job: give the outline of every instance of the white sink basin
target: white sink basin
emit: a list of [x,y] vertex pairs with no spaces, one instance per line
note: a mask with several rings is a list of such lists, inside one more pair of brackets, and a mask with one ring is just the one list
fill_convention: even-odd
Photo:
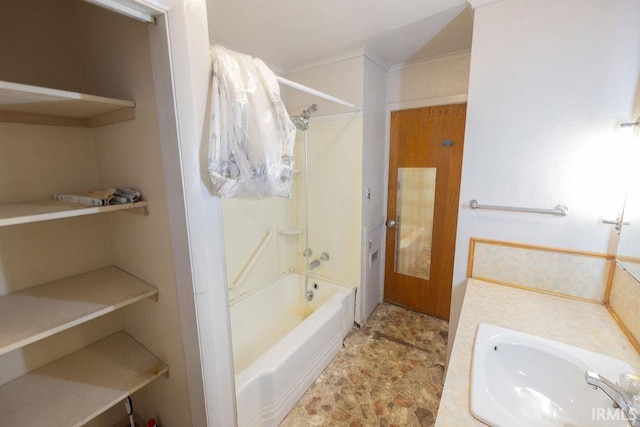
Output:
[[586,383],[584,376],[588,368],[616,383],[621,372],[633,372],[632,366],[623,361],[554,341],[487,324],[481,324],[477,331],[472,363],[471,394],[471,411],[475,418],[492,426],[530,426],[534,427],[553,426],[571,427],[584,426],[629,426],[622,411],[613,408],[612,401],[600,390],[594,389]]

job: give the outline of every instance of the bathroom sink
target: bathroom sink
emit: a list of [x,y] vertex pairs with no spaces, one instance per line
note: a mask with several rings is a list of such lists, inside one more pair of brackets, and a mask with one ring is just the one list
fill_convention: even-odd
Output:
[[481,324],[477,331],[473,354],[470,403],[472,413],[475,418],[492,426],[533,426],[537,427],[550,426],[574,427],[581,426],[614,426],[629,427],[624,414],[620,409],[614,409],[612,400],[601,391],[590,387],[585,380],[585,371],[589,368],[616,383],[621,372],[633,372],[632,367],[624,361],[554,341],[487,324]]

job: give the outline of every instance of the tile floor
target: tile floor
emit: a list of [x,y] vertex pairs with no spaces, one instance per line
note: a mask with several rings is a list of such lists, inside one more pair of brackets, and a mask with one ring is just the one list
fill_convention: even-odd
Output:
[[346,338],[344,347],[281,423],[281,427],[322,426],[347,426],[351,427],[388,426],[430,426],[434,425],[441,394],[448,333],[448,322],[393,305],[384,303],[376,308],[363,330],[354,329]]

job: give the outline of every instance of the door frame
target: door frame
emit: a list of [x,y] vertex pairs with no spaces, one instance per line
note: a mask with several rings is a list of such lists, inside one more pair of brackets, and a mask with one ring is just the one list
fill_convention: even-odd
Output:
[[[206,0],[133,0],[157,19],[158,23],[148,29],[165,183],[179,314],[192,424],[200,426],[237,425],[236,402],[224,248],[221,203],[201,175],[201,144],[207,136],[205,130],[210,75],[209,42]],[[126,7],[130,5],[125,0],[114,0]]]
[[[387,104],[385,123],[385,130],[386,138],[385,142],[384,179],[384,195],[383,199],[384,209],[384,220],[386,225],[387,218],[388,194],[390,159],[390,153],[391,137],[390,133],[391,121],[391,113],[396,111],[455,104],[460,104],[467,103],[468,99],[468,93],[440,97],[426,98],[410,101]],[[382,281],[380,290],[383,302],[384,290],[384,279],[386,272],[386,267],[383,262],[382,271]],[[386,260],[387,252],[387,248],[386,233],[384,233],[382,247],[382,255]]]

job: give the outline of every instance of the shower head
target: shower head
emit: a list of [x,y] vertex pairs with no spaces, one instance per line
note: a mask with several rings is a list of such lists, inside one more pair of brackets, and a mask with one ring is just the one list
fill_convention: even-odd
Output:
[[305,131],[308,130],[309,126],[309,122],[308,118],[303,117],[299,116],[293,116],[292,115],[291,120],[296,128],[299,130]]
[[317,111],[318,107],[316,104],[312,104],[301,112],[300,116],[292,116],[291,119],[296,128],[304,131],[308,130],[309,126],[309,119],[313,113]]

